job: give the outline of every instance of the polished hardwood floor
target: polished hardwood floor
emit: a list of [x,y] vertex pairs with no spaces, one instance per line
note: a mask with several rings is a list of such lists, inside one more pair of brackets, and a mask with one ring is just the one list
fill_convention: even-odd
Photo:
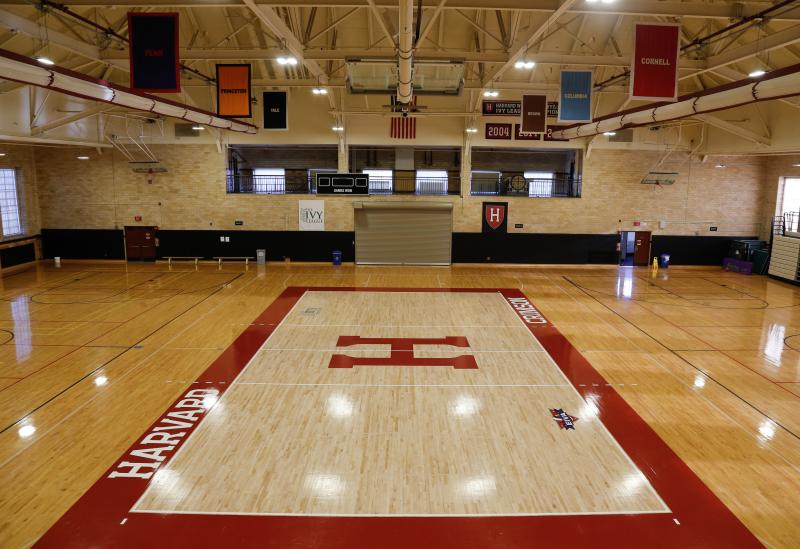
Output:
[[[653,276],[649,269],[569,266],[505,267],[456,266],[451,268],[326,266],[293,264],[245,265],[180,265],[65,262],[60,268],[46,263],[1,278],[0,292],[0,547],[26,547],[34,543],[226,348],[288,286],[330,286],[396,288],[516,288],[524,292],[613,387],[744,524],[768,547],[797,547],[800,536],[800,288],[759,276],[743,276],[709,268],[669,268]],[[488,305],[482,307],[473,340],[492,339],[492,327],[503,326],[504,319]],[[514,360],[500,368],[489,359],[482,372],[492,383],[515,382]],[[288,368],[270,374],[294,383],[297,372]],[[276,342],[289,347],[296,336],[289,327]],[[427,398],[423,390],[410,410],[426,410]],[[251,383],[259,381],[257,367],[244,373]],[[244,413],[249,396],[243,391],[237,413]],[[364,384],[376,373],[354,372]],[[275,385],[271,399],[289,398]],[[425,513],[448,502],[436,502],[432,507],[407,511]],[[302,408],[304,400],[301,393],[290,409]],[[655,502],[642,500],[642,510],[658,507]],[[290,502],[284,509],[302,509],[303,502]],[[498,502],[498,512],[506,512],[512,503]],[[375,328],[380,336],[380,313],[376,311]],[[379,407],[380,395],[364,406]],[[186,451],[183,462],[200,459]],[[150,504],[164,505],[151,493]],[[372,501],[376,513],[387,509]]]

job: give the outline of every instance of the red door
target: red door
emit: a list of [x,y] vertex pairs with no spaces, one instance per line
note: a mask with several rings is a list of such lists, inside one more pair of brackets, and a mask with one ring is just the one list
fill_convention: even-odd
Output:
[[637,231],[635,234],[634,259],[634,266],[645,266],[649,265],[651,248],[651,232],[647,231]]
[[156,257],[156,235],[157,227],[127,226],[125,228],[126,256],[129,261],[154,261]]

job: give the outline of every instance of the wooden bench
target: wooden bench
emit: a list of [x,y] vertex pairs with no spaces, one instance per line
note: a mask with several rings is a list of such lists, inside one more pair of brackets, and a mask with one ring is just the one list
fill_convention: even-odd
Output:
[[252,256],[218,256],[213,258],[217,260],[220,267],[221,267],[223,260],[240,260],[238,261],[244,260],[246,266],[249,265],[249,259],[256,259]]
[[198,265],[198,263],[201,258],[200,256],[165,256],[164,258],[168,260],[168,264],[170,267],[173,260],[193,260],[195,265]]

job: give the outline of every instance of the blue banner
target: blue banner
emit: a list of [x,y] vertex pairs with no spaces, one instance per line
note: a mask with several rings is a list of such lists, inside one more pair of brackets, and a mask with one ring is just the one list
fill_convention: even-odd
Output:
[[563,70],[561,75],[559,122],[591,122],[592,118],[591,110],[593,83],[593,72],[589,70]]

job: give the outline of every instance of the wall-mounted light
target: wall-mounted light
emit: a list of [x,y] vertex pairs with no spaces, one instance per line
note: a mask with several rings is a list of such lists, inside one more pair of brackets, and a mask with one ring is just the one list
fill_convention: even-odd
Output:
[[76,158],[79,160],[88,160],[91,158],[88,156],[77,156]]
[[331,130],[336,132],[340,132],[344,131],[344,127],[339,125],[336,125],[331,128]]
[[[599,0],[604,4],[610,4],[614,2],[616,0]],[[596,3],[599,1],[597,0],[586,0],[587,3]]]
[[191,130],[200,131],[205,129],[205,127],[201,125],[193,125]]
[[6,156],[6,153],[0,153],[0,157],[2,157]]
[[715,166],[717,168],[725,168],[728,167],[724,164],[720,163]]
[[478,132],[478,129],[474,127],[469,127],[465,130],[467,133],[474,134]]

